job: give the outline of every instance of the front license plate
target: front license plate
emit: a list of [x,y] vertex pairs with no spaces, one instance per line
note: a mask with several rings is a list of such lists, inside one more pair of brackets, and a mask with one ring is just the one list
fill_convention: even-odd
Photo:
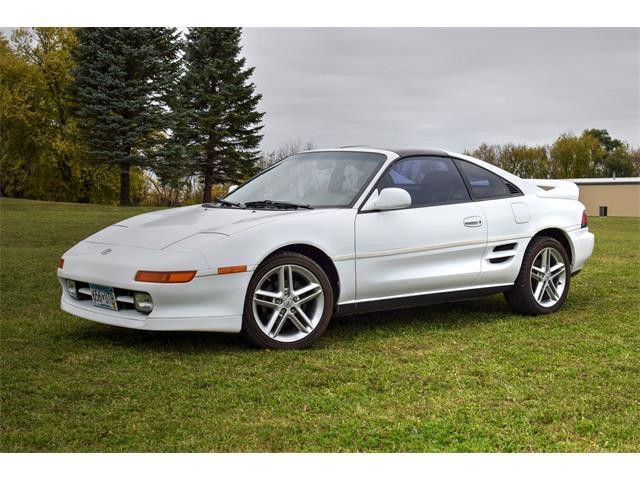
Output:
[[115,294],[113,288],[104,286],[89,284],[93,305],[99,307],[117,311],[118,309]]

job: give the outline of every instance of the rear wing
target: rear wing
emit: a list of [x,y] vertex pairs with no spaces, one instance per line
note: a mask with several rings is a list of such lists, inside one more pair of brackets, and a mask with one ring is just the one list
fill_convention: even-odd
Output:
[[528,183],[538,187],[537,196],[544,198],[552,198],[561,199],[578,200],[579,196],[579,191],[578,186],[574,183],[569,181],[563,180],[533,179],[528,180],[524,180]]

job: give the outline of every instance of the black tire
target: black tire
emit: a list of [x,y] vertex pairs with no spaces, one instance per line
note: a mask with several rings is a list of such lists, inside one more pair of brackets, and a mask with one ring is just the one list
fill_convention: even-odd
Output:
[[[243,325],[241,333],[245,340],[257,347],[275,349],[300,349],[308,347],[324,333],[328,326],[332,316],[334,304],[333,291],[329,278],[323,269],[312,259],[296,252],[283,251],[268,258],[256,269],[247,289],[244,305]],[[294,341],[279,341],[266,334],[260,327],[254,314],[253,301],[254,293],[261,279],[272,270],[282,265],[290,265],[299,266],[311,272],[317,279],[322,289],[323,298],[323,310],[319,321],[313,330],[300,340]],[[318,305],[322,303],[318,299]]]
[[[508,305],[513,312],[525,315],[538,315],[551,313],[557,311],[564,303],[569,292],[571,275],[570,272],[570,260],[565,248],[560,242],[553,238],[541,236],[543,237],[534,237],[528,246],[523,259],[520,271],[513,288],[504,293]],[[532,289],[531,271],[534,260],[542,250],[549,247],[554,249],[560,253],[564,262],[565,270],[564,287],[561,295],[554,305],[550,306],[541,305],[535,298]]]

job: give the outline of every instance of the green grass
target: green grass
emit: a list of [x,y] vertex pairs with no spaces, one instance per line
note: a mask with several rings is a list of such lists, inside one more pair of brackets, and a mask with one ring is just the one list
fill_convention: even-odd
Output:
[[597,238],[595,253],[582,274],[574,278],[567,304],[555,315],[527,318],[510,314],[502,297],[335,320],[316,346],[305,351],[264,351],[247,348],[236,335],[144,332],[111,327],[73,317],[59,310],[59,288],[55,276],[56,261],[66,249],[96,230],[145,209],[0,199],[1,257],[1,443],[1,451],[640,451],[640,219],[596,218],[589,220]]

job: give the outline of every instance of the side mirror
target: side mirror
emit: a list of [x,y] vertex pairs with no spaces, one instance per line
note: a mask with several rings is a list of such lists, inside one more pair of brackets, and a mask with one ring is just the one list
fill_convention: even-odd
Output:
[[234,191],[238,188],[238,185],[231,185],[228,190],[228,194],[232,193]]
[[411,204],[411,196],[406,190],[399,188],[385,188],[380,193],[378,197],[373,204],[373,209],[382,210],[380,211],[408,208]]

